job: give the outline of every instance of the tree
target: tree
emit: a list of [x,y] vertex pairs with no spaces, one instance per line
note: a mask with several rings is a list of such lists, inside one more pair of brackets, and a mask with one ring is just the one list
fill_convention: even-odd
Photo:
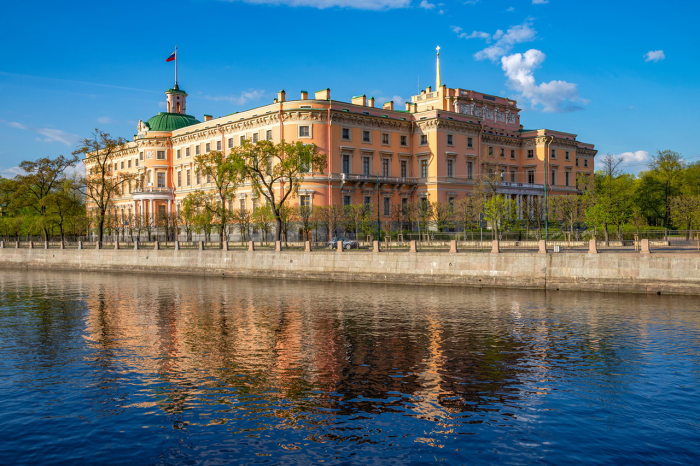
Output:
[[293,208],[286,204],[284,204],[280,209],[280,217],[283,236],[285,243],[288,241],[289,228],[292,222],[296,219],[297,215],[297,210]]
[[304,144],[300,142],[289,144],[283,141],[277,144],[264,140],[256,143],[245,141],[242,146],[232,149],[231,155],[237,164],[241,174],[250,182],[254,193],[267,200],[276,223],[276,232],[277,240],[281,240],[282,229],[280,212],[281,208],[290,197],[297,196],[299,187],[312,170],[320,174],[326,169],[326,160],[325,155],[320,155],[315,144]]
[[178,213],[179,222],[185,234],[186,241],[191,242],[192,240],[192,234],[197,213],[195,201],[191,196],[187,196],[182,203],[182,207]]
[[62,242],[65,241],[66,231],[67,227],[75,222],[74,217],[82,218],[85,214],[85,206],[80,191],[77,187],[79,180],[64,177],[51,195],[47,199],[49,208],[48,212],[49,218],[51,223],[58,227]]
[[242,243],[249,239],[250,235],[250,227],[252,219],[252,216],[250,211],[244,208],[240,208],[235,211],[233,219],[238,228]]
[[62,155],[54,159],[42,158],[35,161],[23,161],[18,165],[26,174],[15,176],[16,184],[15,199],[19,201],[21,205],[30,209],[38,215],[38,221],[37,226],[43,233],[45,241],[49,241],[49,232],[48,227],[51,223],[48,217],[51,201],[58,200],[54,192],[60,185],[65,177],[64,170],[75,165],[78,160],[78,156],[67,158]]
[[117,165],[112,162],[114,158],[123,148],[127,141],[121,137],[114,138],[96,128],[91,137],[83,140],[77,150],[73,152],[74,156],[84,156],[84,161],[87,171],[87,175],[82,181],[82,192],[92,205],[96,218],[97,234],[99,242],[103,239],[106,216],[113,198],[124,190],[125,186],[137,176],[117,171]]
[[673,223],[675,225],[686,230],[686,239],[690,239],[690,231],[691,229],[700,227],[700,196],[676,196],[669,199],[670,211],[670,216]]
[[650,171],[660,184],[662,189],[662,200],[664,208],[664,226],[668,226],[670,215],[670,198],[679,192],[682,179],[682,173],[685,167],[685,163],[681,154],[670,150],[657,151],[657,155],[653,156],[652,161],[649,165]]
[[439,202],[432,202],[430,210],[430,220],[438,232],[443,232],[446,226],[449,228],[454,216],[453,206],[447,203]]
[[255,226],[261,230],[262,234],[262,239],[261,243],[267,242],[267,238],[272,226],[273,219],[271,209],[269,205],[266,204],[255,209],[252,214],[252,221]]
[[582,198],[577,195],[558,195],[549,198],[555,218],[565,223],[569,232],[573,234],[574,228],[574,224],[580,221],[582,217],[581,214]]
[[511,199],[501,194],[498,194],[493,196],[484,203],[484,216],[487,222],[491,223],[494,234],[494,238],[497,238],[500,231],[506,230],[515,219],[515,202]]
[[587,207],[585,213],[587,221],[603,228],[606,243],[609,241],[609,226],[618,225],[618,235],[620,235],[620,226],[625,223],[631,214],[630,205],[632,197],[630,178],[621,174],[620,165],[625,159],[621,156],[616,156],[608,154],[601,159],[601,169],[594,174],[594,190],[590,190],[585,195]]
[[310,235],[312,220],[311,220],[313,209],[309,206],[305,206],[301,205],[303,206],[299,206],[298,215],[301,225],[303,241],[311,240]]
[[479,214],[481,211],[480,199],[474,195],[468,194],[465,198],[458,200],[455,206],[454,213],[455,211],[455,218],[461,225],[464,232],[470,230],[474,222],[478,220]]
[[234,195],[242,179],[241,164],[233,157],[225,157],[221,151],[213,151],[196,156],[194,160],[197,168],[202,176],[215,185],[207,191],[198,191],[201,206],[210,211],[213,221],[217,223],[220,234],[220,241],[228,241],[227,226],[231,221],[231,211],[230,206],[233,201]]

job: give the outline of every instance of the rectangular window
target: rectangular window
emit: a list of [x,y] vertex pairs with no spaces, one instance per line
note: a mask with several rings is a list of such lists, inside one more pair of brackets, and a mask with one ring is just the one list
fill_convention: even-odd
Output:
[[198,144],[196,145],[195,146],[195,155],[200,155],[201,146]]
[[588,159],[584,159],[584,167],[588,167]]
[[179,171],[177,173],[177,186],[180,187],[182,186],[182,173],[183,172]]
[[206,143],[205,146],[205,153],[209,153],[211,151],[211,147],[210,143]]
[[467,162],[467,179],[472,179],[473,175],[473,162]]
[[245,135],[241,136],[240,135],[239,141],[239,145],[243,145],[245,141]]
[[267,130],[266,133],[266,140],[271,141],[273,138],[273,134],[272,130]]
[[196,184],[199,185],[201,184],[201,173],[199,169],[197,169],[195,170],[196,176]]
[[510,154],[511,158],[512,159],[516,159],[516,151],[513,149],[512,149]]
[[299,129],[299,137],[309,137],[310,133],[309,126],[300,126]]
[[166,158],[165,153],[166,155],[165,151],[157,151],[157,159],[160,160],[165,160]]
[[177,159],[181,159],[181,149],[178,149],[176,152],[176,157]]
[[556,159],[556,149],[551,149],[551,157],[552,159]]
[[124,161],[121,161],[120,164],[120,169],[122,169],[123,171],[124,167]]
[[400,163],[401,171],[401,176],[402,178],[406,178],[408,175],[407,165],[407,161],[406,160],[402,160]]
[[494,147],[492,146],[488,146],[488,155],[490,156],[494,156]]
[[428,143],[428,139],[427,135],[420,135],[420,145],[427,145]]
[[157,183],[159,188],[165,188],[165,173],[158,173],[157,176]]
[[426,160],[422,160],[420,161],[421,173],[421,177],[423,178],[427,178],[428,176],[428,161]]
[[190,149],[188,146],[185,150],[185,156],[186,158],[190,157],[191,153],[190,155]]
[[131,168],[132,166],[132,161],[130,158],[128,161],[128,168]]
[[500,150],[500,157],[506,158],[505,157],[505,150],[506,149],[502,148]]
[[254,133],[253,136],[252,142],[255,143],[257,143],[259,139],[257,138],[259,138],[259,134],[258,133]]
[[469,148],[473,148],[473,139],[472,137],[468,137],[467,140],[467,147]]
[[145,153],[141,152],[139,154],[139,160],[143,161],[144,159],[144,154]]
[[363,165],[363,175],[367,176],[370,175],[370,158],[368,157],[363,157],[362,161]]
[[400,136],[400,145],[403,146],[407,146],[407,136]]
[[138,167],[139,165],[139,161],[137,158],[135,161],[135,167]]
[[252,206],[252,211],[254,212],[258,209],[259,205],[258,199],[253,199]]
[[447,145],[454,145],[454,136],[450,134],[448,134],[447,137]]
[[388,177],[390,176],[389,171],[389,159],[382,159],[382,174],[384,177]]
[[567,171],[565,173],[565,186],[570,186],[570,173],[571,172]]
[[191,186],[191,171],[188,169],[186,172],[186,184],[187,186]]
[[517,171],[513,170],[511,172],[510,182],[515,183],[516,181],[516,172]]
[[455,202],[455,198],[453,197],[448,197],[448,204],[449,210],[452,212],[454,210]]
[[390,144],[389,136],[390,135],[386,133],[382,133],[382,144],[386,145]]
[[565,151],[565,160],[570,160],[570,153],[569,151]]
[[534,170],[531,170],[527,171],[527,175],[528,181],[526,181],[530,184],[534,184],[535,182],[535,172]]
[[533,158],[534,158],[534,150],[531,149],[527,151],[527,157],[528,159]]
[[371,197],[369,196],[364,196],[363,200],[364,206],[368,208],[371,207]]
[[234,140],[233,138],[229,138],[228,141],[228,148],[233,148],[234,146]]
[[363,142],[371,142],[370,135],[370,131],[363,131]]
[[451,160],[447,160],[447,177],[451,178],[454,176],[453,171],[453,160],[449,159]]
[[304,195],[300,196],[300,205],[303,207],[310,207],[311,205],[311,199],[310,195]]
[[551,173],[551,185],[556,185],[556,170],[552,170]]
[[217,141],[216,144],[216,149],[217,151],[221,151],[222,149],[222,145],[221,141]]
[[576,158],[575,164],[578,168],[579,164],[579,158]]
[[350,159],[349,155],[343,155],[343,162],[342,169],[344,174],[349,174],[350,172]]
[[246,203],[245,199],[240,199],[239,202],[239,208],[241,211],[245,211],[246,209]]
[[391,214],[391,198],[385,197],[387,198],[383,198],[383,215],[386,216],[390,216]]
[[114,165],[114,171],[116,172],[118,169],[118,163],[115,162]]
[[343,197],[343,206],[347,206],[351,205],[351,197],[347,195],[346,195],[344,196]]
[[342,139],[345,140],[350,140],[350,129],[348,128],[342,128],[341,132],[342,134]]
[[207,173],[206,177],[207,183],[211,183],[211,174],[209,173]]

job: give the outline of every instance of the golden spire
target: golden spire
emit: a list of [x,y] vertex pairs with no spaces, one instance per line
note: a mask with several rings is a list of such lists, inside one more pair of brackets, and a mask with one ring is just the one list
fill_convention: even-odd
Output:
[[437,59],[436,86],[436,92],[442,85],[441,81],[440,66],[440,58],[439,60],[440,55],[439,54],[440,48],[438,45],[436,49],[437,51]]

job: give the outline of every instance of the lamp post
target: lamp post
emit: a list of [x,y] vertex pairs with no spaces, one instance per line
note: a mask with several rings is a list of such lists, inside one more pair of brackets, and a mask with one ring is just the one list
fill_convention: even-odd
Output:
[[377,240],[380,241],[380,207],[379,186],[379,175],[377,171],[377,180],[376,184],[377,198]]

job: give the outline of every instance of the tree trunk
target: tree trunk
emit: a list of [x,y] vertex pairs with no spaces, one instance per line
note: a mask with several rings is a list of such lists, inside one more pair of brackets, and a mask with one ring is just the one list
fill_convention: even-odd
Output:
[[275,217],[276,233],[276,241],[281,241],[282,237],[281,238],[282,232],[282,223],[281,218],[279,215],[278,211],[273,211]]

